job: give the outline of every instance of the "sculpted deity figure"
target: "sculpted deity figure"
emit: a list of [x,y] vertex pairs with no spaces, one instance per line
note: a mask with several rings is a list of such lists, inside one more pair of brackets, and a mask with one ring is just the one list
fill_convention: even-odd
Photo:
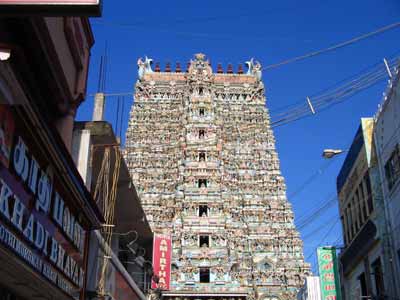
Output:
[[138,68],[138,75],[140,81],[143,77],[145,73],[152,73],[151,65],[153,61],[152,59],[145,56],[145,60],[143,62],[142,58],[139,58],[137,62]]

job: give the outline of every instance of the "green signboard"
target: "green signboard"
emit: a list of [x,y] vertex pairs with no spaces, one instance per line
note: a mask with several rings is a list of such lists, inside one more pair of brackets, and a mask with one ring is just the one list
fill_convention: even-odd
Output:
[[339,281],[339,276],[337,264],[336,248],[332,247],[319,247],[317,250],[319,270],[321,289],[322,300],[341,300],[341,291]]

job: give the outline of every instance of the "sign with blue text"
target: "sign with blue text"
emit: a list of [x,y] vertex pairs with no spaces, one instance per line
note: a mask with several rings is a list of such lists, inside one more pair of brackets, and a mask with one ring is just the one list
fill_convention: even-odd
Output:
[[78,291],[83,292],[85,273],[86,231],[81,221],[79,209],[71,204],[72,200],[67,188],[63,184],[59,174],[55,174],[52,160],[46,156],[45,146],[39,145],[21,118],[15,114],[10,106],[0,105],[0,134],[0,247],[4,248],[17,255],[21,262],[31,267],[35,272],[65,293],[71,296]]

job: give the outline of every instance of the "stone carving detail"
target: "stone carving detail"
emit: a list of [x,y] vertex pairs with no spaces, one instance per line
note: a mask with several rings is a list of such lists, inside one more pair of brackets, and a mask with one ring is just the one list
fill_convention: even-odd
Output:
[[145,73],[152,73],[151,64],[154,61],[146,56],[144,61],[140,57],[137,62],[138,68],[138,74],[139,80],[142,80]]
[[[173,249],[172,290],[183,291],[201,290],[205,292],[240,292],[249,293],[247,299],[269,299],[292,300],[297,289],[303,284],[304,278],[309,272],[309,265],[304,262],[301,239],[295,228],[291,206],[287,200],[285,183],[280,171],[280,165],[270,124],[270,118],[265,106],[264,86],[261,81],[261,65],[252,59],[248,63],[248,74],[214,74],[204,54],[197,54],[191,62],[187,73],[154,73],[141,62],[142,71],[147,74],[136,83],[135,102],[132,108],[126,139],[125,154],[131,174],[150,224],[155,232],[173,234]],[[200,271],[204,268],[210,271],[210,284],[200,283]]]
[[195,59],[190,61],[190,66],[188,72],[188,80],[193,84],[202,84],[203,86],[196,87],[196,95],[203,96],[207,91],[207,87],[204,85],[212,81],[212,69],[210,65],[209,60],[206,60],[205,55],[201,53],[197,53],[199,54],[195,54]]
[[262,69],[261,65],[258,61],[254,61],[253,57],[252,59],[251,57],[250,61],[246,61],[246,64],[248,68],[247,75],[253,75],[259,80],[261,80],[262,76]]

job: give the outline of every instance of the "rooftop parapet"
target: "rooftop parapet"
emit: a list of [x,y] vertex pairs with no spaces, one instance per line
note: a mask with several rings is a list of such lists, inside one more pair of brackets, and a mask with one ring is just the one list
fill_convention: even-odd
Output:
[[196,73],[202,72],[210,77],[214,77],[214,82],[222,81],[217,77],[223,76],[225,82],[227,75],[235,79],[230,80],[238,83],[242,82],[249,83],[261,80],[262,72],[261,64],[253,59],[245,62],[248,71],[244,73],[243,64],[238,64],[237,68],[234,68],[232,64],[228,64],[226,68],[224,69],[221,63],[218,63],[216,73],[213,72],[211,64],[204,54],[199,53],[194,55],[194,59],[187,62],[186,70],[182,70],[180,62],[176,62],[174,70],[169,62],[166,63],[164,68],[161,67],[159,62],[156,61],[154,71],[152,68],[153,60],[147,57],[143,61],[142,57],[138,59],[138,76],[140,81],[157,80],[155,81],[184,80]]

